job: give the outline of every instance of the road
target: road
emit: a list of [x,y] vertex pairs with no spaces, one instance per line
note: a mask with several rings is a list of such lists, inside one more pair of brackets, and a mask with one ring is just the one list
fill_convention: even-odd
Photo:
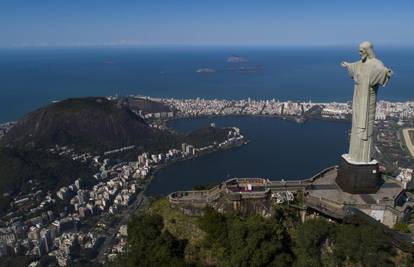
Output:
[[146,188],[144,188],[137,196],[137,197],[133,204],[132,204],[125,209],[121,211],[120,216],[121,214],[121,219],[117,224],[115,227],[111,227],[106,235],[106,238],[104,242],[100,247],[98,256],[95,259],[95,261],[100,262],[106,261],[106,257],[105,252],[111,247],[112,247],[114,239],[119,230],[121,226],[127,224],[129,219],[131,215],[135,214],[135,213],[138,209],[143,207],[146,201],[146,198],[144,194]]

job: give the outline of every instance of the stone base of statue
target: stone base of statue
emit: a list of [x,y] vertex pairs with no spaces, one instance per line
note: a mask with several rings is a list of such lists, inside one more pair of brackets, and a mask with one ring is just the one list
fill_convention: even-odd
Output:
[[338,171],[338,175],[336,179],[336,182],[344,192],[355,194],[369,194],[376,193],[380,187],[381,181],[379,170],[378,162],[374,160],[368,163],[364,163],[354,162],[348,157],[348,154],[343,154],[341,158]]

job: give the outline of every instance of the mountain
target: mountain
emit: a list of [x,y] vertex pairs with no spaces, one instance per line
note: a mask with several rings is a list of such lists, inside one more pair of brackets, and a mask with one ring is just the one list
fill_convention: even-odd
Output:
[[20,147],[50,147],[57,144],[63,146],[68,145],[80,151],[103,151],[130,145],[144,146],[150,144],[161,135],[160,131],[152,128],[141,118],[119,102],[100,97],[89,97],[85,98],[68,99],[43,107],[28,114],[15,125],[4,137],[0,143],[4,145],[10,145]]
[[[69,184],[79,177],[87,181],[98,170],[87,163],[78,162],[57,154],[50,153],[48,149],[58,145],[74,148],[76,152],[91,152],[95,154],[110,150],[127,146],[135,145],[135,149],[116,155],[121,160],[135,160],[138,153],[144,151],[151,153],[157,153],[164,152],[173,147],[179,148],[183,142],[199,147],[208,145],[214,142],[221,142],[225,140],[228,134],[228,129],[224,129],[212,127],[196,130],[187,134],[173,133],[152,128],[140,117],[133,112],[122,100],[111,100],[101,97],[89,97],[83,98],[69,99],[54,103],[36,110],[23,117],[0,141],[0,214],[7,212],[13,199],[20,194],[28,194],[34,189],[33,185],[42,190],[43,194]],[[140,102],[141,107],[147,110],[159,110],[165,108],[152,101],[148,102]]]

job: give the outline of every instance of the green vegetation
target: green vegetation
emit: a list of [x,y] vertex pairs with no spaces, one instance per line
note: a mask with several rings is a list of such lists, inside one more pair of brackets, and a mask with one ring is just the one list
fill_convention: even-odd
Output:
[[222,215],[211,209],[207,209],[199,221],[199,227],[207,233],[203,245],[212,250],[213,254],[217,256],[218,265],[223,266],[288,266],[292,264],[293,260],[293,255],[290,249],[290,238],[285,228],[272,220],[257,216],[252,216],[242,219],[234,215]]
[[404,233],[408,233],[410,232],[408,226],[408,224],[404,222],[400,221],[401,222],[397,222],[394,226],[394,229],[400,232]]
[[187,239],[192,243],[201,243],[204,233],[197,225],[197,218],[186,215],[179,210],[171,208],[169,202],[167,198],[160,198],[152,203],[146,212],[152,214],[157,214],[163,218],[164,226],[166,230],[170,231],[173,235],[178,236],[183,239]]
[[[92,183],[91,179],[96,170],[89,166],[69,159],[65,159],[55,155],[46,152],[42,150],[24,149],[19,149],[8,147],[0,147],[0,213],[6,213],[10,202],[16,194],[20,192],[25,193],[31,192],[31,188],[36,184],[44,192],[72,183],[76,178],[82,178],[86,185]],[[31,179],[31,183],[27,182]]]
[[168,230],[162,231],[164,227],[163,219],[160,215],[154,214],[144,215],[134,217],[128,225],[128,251],[125,257],[121,258],[119,264],[121,266],[185,266],[184,255],[184,250],[187,242],[183,240],[179,240],[172,235]]
[[203,128],[197,129],[185,135],[180,138],[182,142],[186,142],[196,147],[207,146],[213,144],[214,142],[218,142],[218,143],[223,141],[227,138],[228,132],[228,130],[214,127],[205,127],[207,128]]
[[389,237],[384,234],[380,228],[367,225],[356,226],[343,224],[345,225],[337,225],[333,230],[333,249],[334,261],[338,264],[346,263],[348,262],[355,265],[370,266],[390,266],[392,262],[391,261],[392,246]]
[[295,238],[295,245],[294,250],[297,257],[295,265],[298,266],[323,266],[322,261],[323,256],[322,250],[330,235],[332,229],[331,224],[323,220],[309,220],[309,221],[299,226],[294,234]]
[[119,105],[114,105],[104,97],[87,97],[83,98],[71,98],[51,104],[42,108],[47,108],[54,112],[78,112],[83,109],[93,110],[107,112],[105,113],[109,114],[113,112],[117,109],[121,109]]
[[405,257],[401,256],[399,262],[389,239],[380,228],[369,225],[337,224],[323,219],[311,219],[304,223],[300,223],[297,211],[286,206],[278,206],[271,218],[264,218],[256,215],[243,218],[235,214],[221,214],[210,208],[206,209],[202,217],[192,217],[184,214],[180,211],[169,207],[169,202],[165,198],[156,201],[143,213],[135,217],[130,221],[128,230],[129,244],[127,251],[114,265],[119,266],[291,266],[299,267],[304,266],[407,266],[412,260],[410,256]]
[[321,219],[310,220],[298,227],[295,236],[295,251],[297,258],[295,265],[298,266],[393,266],[391,259],[392,248],[390,240],[379,228],[367,225],[333,224]]
[[162,112],[169,112],[173,111],[171,107],[163,103],[158,102],[143,98],[127,97],[123,98],[121,98],[121,102],[126,106],[132,110],[142,111],[144,114]]

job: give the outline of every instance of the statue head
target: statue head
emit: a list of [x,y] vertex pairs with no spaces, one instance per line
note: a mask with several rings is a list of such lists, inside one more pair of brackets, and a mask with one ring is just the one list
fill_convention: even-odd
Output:
[[373,45],[372,43],[368,41],[363,41],[359,46],[359,53],[361,57],[362,61],[364,61],[368,58],[370,59],[375,58],[375,55],[373,49]]

